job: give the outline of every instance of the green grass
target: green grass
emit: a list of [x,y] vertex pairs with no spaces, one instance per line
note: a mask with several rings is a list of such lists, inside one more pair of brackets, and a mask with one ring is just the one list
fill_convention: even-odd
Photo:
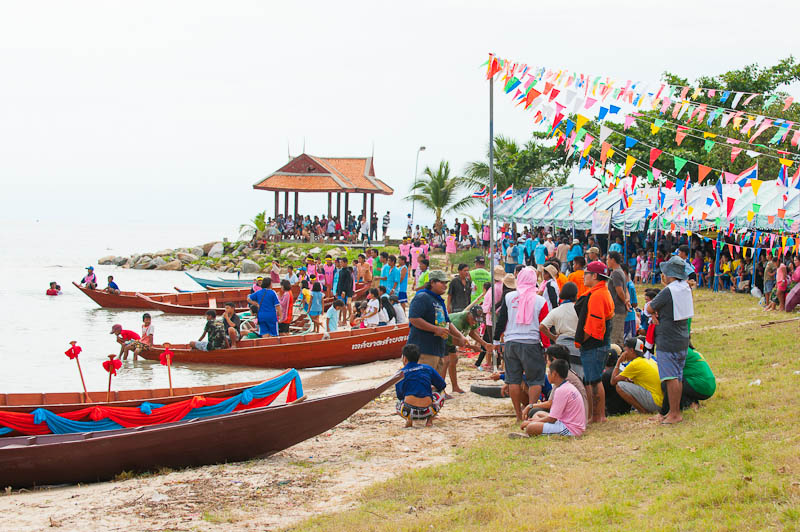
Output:
[[[746,295],[716,294],[703,290],[697,292],[692,342],[710,363],[718,379],[717,393],[697,412],[687,410],[679,426],[659,426],[648,422],[646,416],[634,414],[613,418],[603,426],[592,426],[581,439],[547,438],[509,441],[505,433],[516,429],[515,423],[498,424],[497,433],[456,451],[455,459],[448,464],[411,471],[389,481],[374,485],[360,493],[357,507],[349,511],[316,517],[299,524],[291,530],[384,531],[471,530],[738,530],[749,529],[800,530],[800,433],[797,418],[800,361],[797,354],[798,320],[761,327],[766,322],[791,318],[788,314],[762,313],[755,300]],[[748,385],[761,378],[761,386]]]

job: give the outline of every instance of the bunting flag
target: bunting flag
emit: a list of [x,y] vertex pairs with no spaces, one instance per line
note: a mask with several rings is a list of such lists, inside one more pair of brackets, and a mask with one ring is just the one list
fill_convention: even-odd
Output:
[[513,185],[510,185],[503,193],[501,197],[501,203],[505,203],[507,201],[511,200],[513,197]]
[[723,192],[721,177],[717,182],[712,192],[712,196],[717,207],[722,206]]
[[709,173],[711,170],[711,168],[707,166],[703,165],[698,165],[698,183],[702,183],[702,182]]
[[651,167],[652,167],[654,163],[663,152],[662,150],[655,148],[651,148],[650,153],[650,158],[649,163]]
[[476,198],[486,198],[487,196],[487,187],[485,186],[479,190],[472,193],[471,197]]
[[626,159],[625,168],[625,176],[629,175],[633,166],[636,161],[636,159],[632,156],[631,155],[627,155]]

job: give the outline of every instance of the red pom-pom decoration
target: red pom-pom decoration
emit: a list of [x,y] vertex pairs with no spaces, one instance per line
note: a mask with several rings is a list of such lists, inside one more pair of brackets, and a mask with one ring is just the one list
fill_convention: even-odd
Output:
[[70,342],[71,346],[66,352],[65,350],[65,355],[71,360],[77,358],[82,351],[81,347],[77,345],[75,341]]
[[173,353],[170,349],[165,349],[160,355],[160,364],[166,366],[171,364]]
[[112,360],[103,361],[102,365],[105,370],[113,375],[117,375],[116,370],[121,368],[122,362],[117,359]]

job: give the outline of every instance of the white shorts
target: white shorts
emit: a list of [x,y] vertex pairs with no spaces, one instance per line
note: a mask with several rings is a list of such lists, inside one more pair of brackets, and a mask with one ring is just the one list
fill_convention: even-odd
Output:
[[567,427],[560,421],[556,420],[555,422],[551,423],[543,423],[542,434],[545,435],[552,435],[573,436]]

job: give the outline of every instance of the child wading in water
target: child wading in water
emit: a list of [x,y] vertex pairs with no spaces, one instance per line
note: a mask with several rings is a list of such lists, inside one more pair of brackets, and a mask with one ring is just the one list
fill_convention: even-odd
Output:
[[[406,420],[406,427],[413,427],[413,420],[426,420],[426,426],[431,426],[433,419],[439,412],[444,402],[444,395],[440,393],[445,389],[446,383],[438,373],[430,366],[426,364],[419,364],[420,352],[416,345],[406,344],[402,350],[402,361],[405,365],[402,369],[403,379],[396,384],[396,392],[398,400],[396,406],[397,413]],[[434,387],[437,392],[432,392]]]

